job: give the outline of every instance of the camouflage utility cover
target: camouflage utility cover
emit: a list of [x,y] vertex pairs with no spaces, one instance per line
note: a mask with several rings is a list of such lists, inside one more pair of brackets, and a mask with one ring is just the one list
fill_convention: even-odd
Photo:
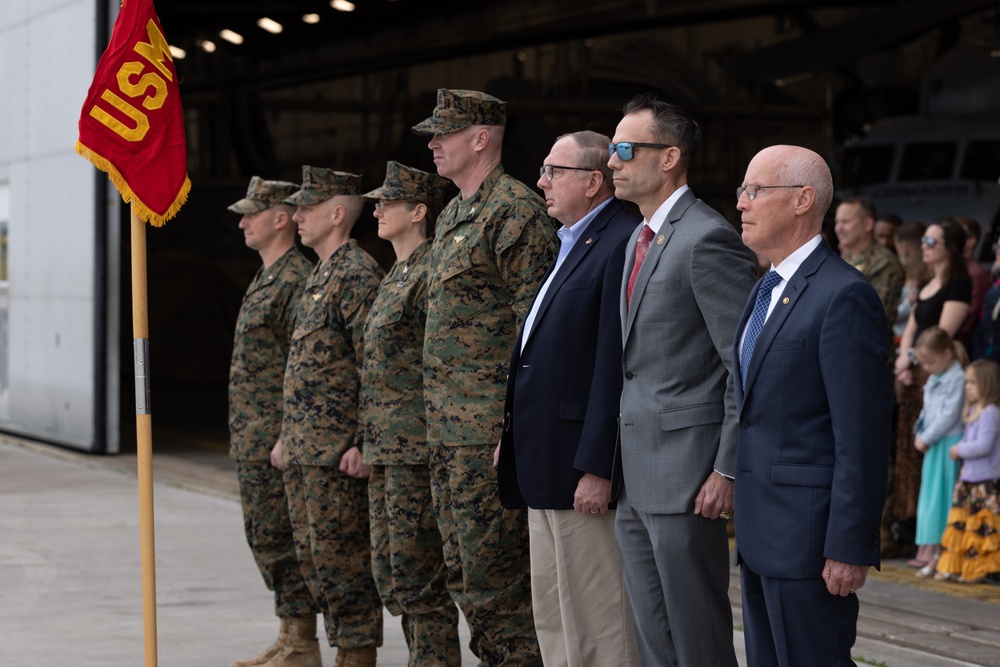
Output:
[[233,213],[245,215],[257,213],[284,203],[284,200],[294,193],[300,186],[291,182],[265,180],[257,176],[253,176],[249,185],[245,198],[229,206],[227,210]]
[[476,91],[440,88],[437,93],[437,101],[432,116],[426,119],[412,128],[413,132],[420,135],[448,134],[474,125],[505,126],[506,121],[505,102],[484,93]]
[[295,206],[317,204],[339,195],[356,196],[361,194],[361,175],[317,167],[307,166],[302,166],[302,182],[301,189],[285,199],[284,203]]
[[366,199],[385,200],[406,200],[421,196],[427,197],[434,201],[443,202],[446,190],[451,182],[437,175],[403,165],[394,161],[387,162],[385,181],[382,186],[363,195]]

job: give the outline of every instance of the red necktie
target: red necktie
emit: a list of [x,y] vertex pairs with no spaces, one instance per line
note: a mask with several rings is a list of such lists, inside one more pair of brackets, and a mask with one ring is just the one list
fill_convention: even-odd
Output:
[[650,243],[654,235],[653,231],[648,225],[644,223],[637,240],[634,265],[627,286],[627,305],[630,304],[633,287],[642,264],[647,254]]

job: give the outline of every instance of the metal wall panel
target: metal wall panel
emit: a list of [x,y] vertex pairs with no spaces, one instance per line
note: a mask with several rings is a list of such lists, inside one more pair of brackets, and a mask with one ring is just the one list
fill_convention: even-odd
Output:
[[0,406],[0,428],[87,450],[103,451],[108,444],[95,438],[103,431],[105,414],[94,414],[105,405],[103,379],[106,359],[97,359],[95,336],[104,336],[104,326],[95,326],[96,291],[103,290],[95,275],[95,220],[97,207],[94,168],[74,152],[79,112],[95,69],[96,1],[35,0],[15,3],[0,22],[0,89],[6,92],[6,109],[0,119],[0,181],[7,180],[10,204],[8,228],[9,288],[8,347],[0,362],[6,367],[9,396]]

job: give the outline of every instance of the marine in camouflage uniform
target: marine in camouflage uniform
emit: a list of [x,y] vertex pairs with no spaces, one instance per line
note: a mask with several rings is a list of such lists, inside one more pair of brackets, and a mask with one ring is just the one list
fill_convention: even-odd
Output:
[[305,166],[302,189],[285,201],[298,207],[295,217],[303,243],[316,251],[321,261],[306,281],[292,338],[284,380],[284,417],[281,436],[284,479],[300,566],[307,582],[323,612],[329,645],[339,647],[337,665],[375,665],[375,647],[382,644],[381,606],[370,568],[367,472],[360,464],[361,431],[358,427],[359,373],[363,355],[363,327],[384,271],[348,236],[361,211],[360,176]]
[[244,297],[237,320],[230,373],[229,395],[230,455],[236,462],[247,541],[268,589],[274,592],[276,615],[282,620],[278,641],[252,660],[233,662],[234,667],[266,664],[284,647],[289,620],[314,617],[319,609],[301,574],[296,555],[281,471],[270,464],[270,452],[280,435],[282,416],[282,393],[283,379],[296,308],[303,284],[312,266],[295,246],[295,226],[290,208],[282,201],[299,188],[297,184],[268,180],[253,176],[245,198],[228,207],[231,212],[242,215],[240,223],[247,245],[259,253],[264,263],[257,272]]
[[417,134],[432,135],[429,145],[440,175],[454,181],[462,193],[449,203],[438,220],[433,246],[423,354],[425,403],[428,426],[432,488],[449,574],[449,590],[468,620],[472,635],[471,648],[484,665],[542,665],[531,610],[527,525],[525,510],[505,510],[499,500],[493,452],[500,438],[508,361],[511,348],[544,274],[556,255],[556,234],[540,196],[502,170],[500,155],[506,103],[480,92],[440,89],[433,115],[413,128]]
[[383,186],[363,196],[375,200],[379,236],[393,244],[397,260],[383,281],[367,319],[364,338],[365,352],[362,373],[362,408],[364,435],[364,462],[372,466],[369,489],[373,575],[386,608],[395,616],[402,615],[402,627],[409,651],[409,667],[458,667],[461,663],[457,609],[449,594],[441,541],[431,495],[423,395],[422,349],[430,257],[427,231],[441,210],[448,181],[437,176],[389,161]]
[[836,208],[834,229],[840,244],[842,258],[863,273],[875,289],[884,305],[888,328],[887,335],[892,336],[892,328],[896,320],[899,301],[906,274],[895,254],[877,243],[874,231],[877,217],[873,201],[865,197],[852,197],[842,201]]
[[896,320],[899,301],[905,280],[905,273],[895,254],[873,241],[865,250],[852,257],[845,256],[844,259],[866,276],[878,294],[884,306],[890,332]]

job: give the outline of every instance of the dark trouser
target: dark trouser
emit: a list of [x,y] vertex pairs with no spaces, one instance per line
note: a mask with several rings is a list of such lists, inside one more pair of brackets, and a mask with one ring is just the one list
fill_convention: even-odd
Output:
[[775,578],[758,575],[743,562],[741,571],[744,629],[748,667],[855,667],[850,655],[855,641],[859,604],[856,594],[843,597],[830,594],[822,577],[799,580]]

